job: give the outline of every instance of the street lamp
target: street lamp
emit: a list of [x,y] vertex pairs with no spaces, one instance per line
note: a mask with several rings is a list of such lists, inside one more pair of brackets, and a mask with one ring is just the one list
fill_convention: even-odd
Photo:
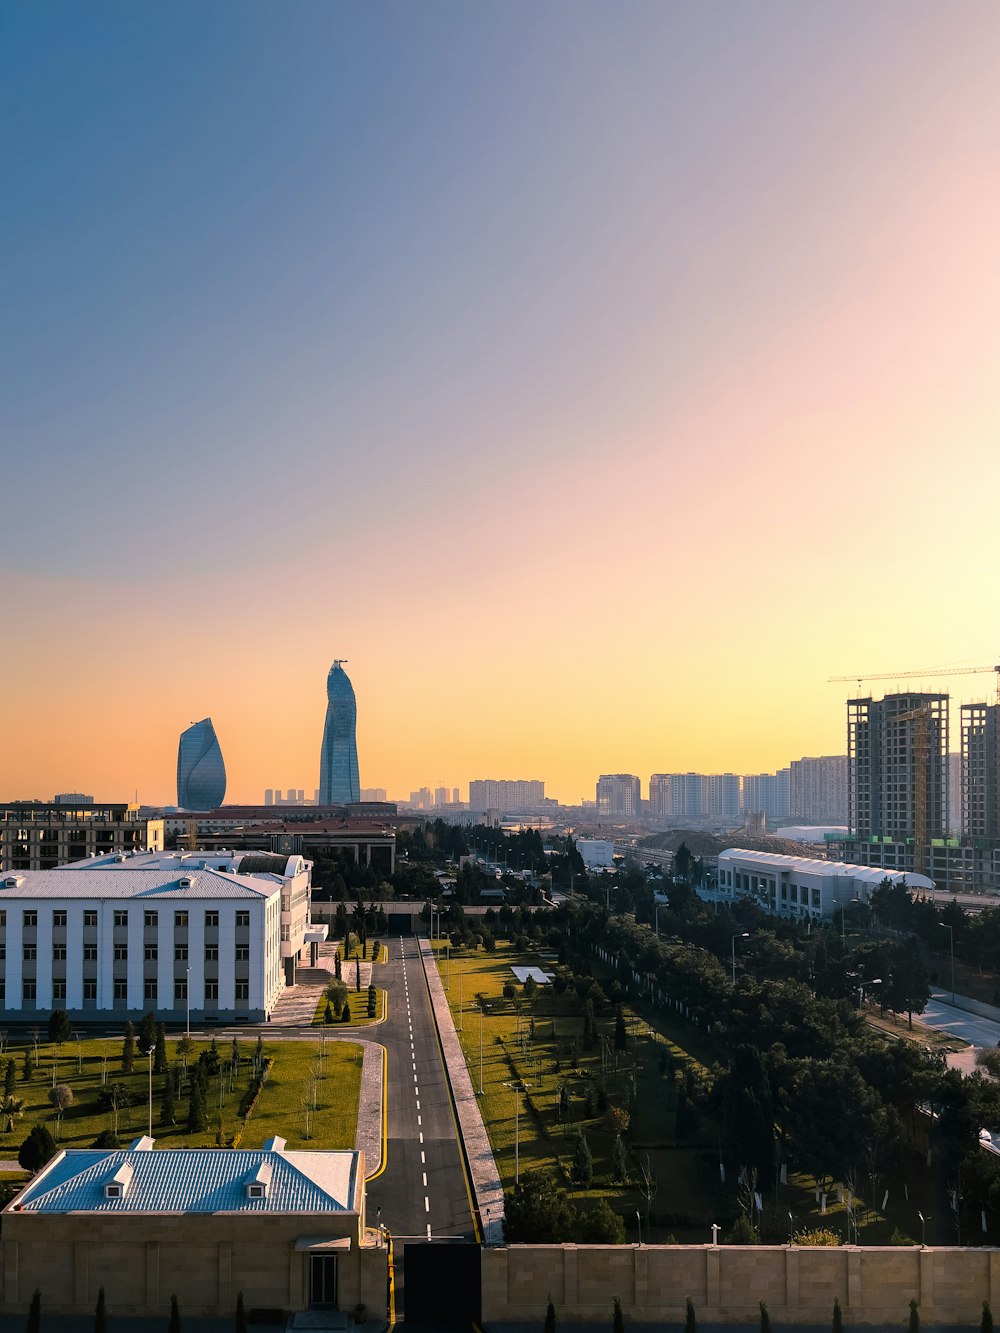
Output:
[[859,1003],[858,1008],[860,1013],[863,1007],[865,989],[866,985],[870,989],[882,984],[882,978],[874,978],[866,983],[862,981],[859,987]]
[[638,1237],[638,1243],[641,1248],[642,1244],[641,1223],[640,1211],[637,1209],[635,1214],[637,1219]]
[[918,1216],[921,1222],[922,1230],[922,1236],[921,1247],[926,1248],[926,1222],[933,1219],[929,1216],[926,1217],[922,1212],[918,1210]]
[[952,984],[951,988],[952,996],[952,1004],[955,1005],[955,973],[954,950],[954,929],[952,925],[943,922],[939,922],[939,927],[948,930],[950,935],[951,975]]
[[513,1091],[515,1095],[515,1184],[519,1183],[519,1110],[520,1104],[518,1094],[527,1090],[532,1086],[520,1080],[505,1083],[504,1085]]
[[190,965],[186,970],[186,1036],[189,1041],[190,1039]]
[[146,1053],[148,1060],[148,1136],[152,1139],[152,1069],[153,1057],[155,1050],[155,1046],[151,1046]]
[[483,1083],[483,1016],[484,1012],[482,999],[480,1005],[479,1044],[479,1070],[480,1074],[479,1083],[478,1095],[482,1096],[484,1092]]
[[744,932],[739,934],[733,935],[731,943],[732,957],[732,964],[731,975],[733,987],[735,985],[735,965],[736,961],[735,946],[737,939],[750,939],[749,932]]

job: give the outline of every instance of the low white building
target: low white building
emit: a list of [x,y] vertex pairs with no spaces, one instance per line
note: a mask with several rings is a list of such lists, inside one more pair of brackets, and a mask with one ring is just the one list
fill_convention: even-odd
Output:
[[294,983],[296,961],[308,945],[324,936],[327,928],[310,925],[310,864],[299,857],[240,852],[210,854],[157,852],[94,858],[49,870],[10,871],[0,877],[0,1002],[11,1018],[25,1019],[61,1008],[79,1018],[134,1017],[151,1011],[166,1021],[265,1021],[286,984]]
[[587,870],[614,869],[614,853],[615,845],[612,840],[586,839],[578,839],[575,845],[583,860]]
[[718,856],[717,900],[737,900],[746,896],[754,898],[763,909],[782,916],[819,919],[830,917],[856,900],[867,904],[873,891],[886,879],[894,883],[904,882],[912,889],[934,889],[933,881],[924,876],[831,861],[739,849],[728,849]]

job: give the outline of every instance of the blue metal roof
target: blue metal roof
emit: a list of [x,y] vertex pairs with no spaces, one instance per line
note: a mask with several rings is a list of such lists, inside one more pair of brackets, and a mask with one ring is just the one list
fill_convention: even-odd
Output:
[[[87,1212],[104,1213],[323,1213],[352,1211],[358,1168],[357,1152],[288,1152],[283,1150],[179,1149],[131,1148],[111,1151],[69,1150],[60,1153],[24,1190],[12,1206],[17,1211],[47,1213]],[[125,1164],[132,1165],[132,1176],[123,1197],[106,1197],[105,1188]],[[246,1186],[258,1179],[261,1166],[268,1163],[272,1170],[264,1198],[249,1198]]]

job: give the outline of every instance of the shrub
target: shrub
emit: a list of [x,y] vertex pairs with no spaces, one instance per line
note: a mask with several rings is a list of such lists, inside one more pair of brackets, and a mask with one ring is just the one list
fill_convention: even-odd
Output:
[[816,1228],[797,1232],[794,1236],[794,1244],[802,1246],[825,1247],[835,1247],[841,1245],[841,1237],[828,1228]]
[[56,1146],[50,1131],[43,1125],[36,1125],[31,1130],[19,1150],[18,1161],[24,1170],[35,1173],[56,1154]]
[[69,1040],[71,1035],[71,1028],[69,1019],[65,1010],[57,1009],[52,1012],[48,1020],[47,1031],[48,1041],[52,1043],[61,1044]]

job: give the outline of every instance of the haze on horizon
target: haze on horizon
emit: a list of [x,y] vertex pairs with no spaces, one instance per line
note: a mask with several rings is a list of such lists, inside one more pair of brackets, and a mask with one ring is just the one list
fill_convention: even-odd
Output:
[[[990,3],[592,3],[310,3],[8,3],[0,19],[3,521],[2,570],[7,619],[2,696],[3,799],[82,789],[105,799],[172,800],[178,732],[211,714],[226,757],[230,800],[259,800],[265,786],[316,786],[329,663],[344,656],[358,697],[361,784],[392,792],[479,776],[540,777],[561,800],[590,796],[600,771],[769,771],[799,755],[843,752],[845,690],[830,675],[999,660],[991,582],[997,563],[1000,145],[1000,8]],[[949,682],[955,704],[993,691],[986,675]]]

